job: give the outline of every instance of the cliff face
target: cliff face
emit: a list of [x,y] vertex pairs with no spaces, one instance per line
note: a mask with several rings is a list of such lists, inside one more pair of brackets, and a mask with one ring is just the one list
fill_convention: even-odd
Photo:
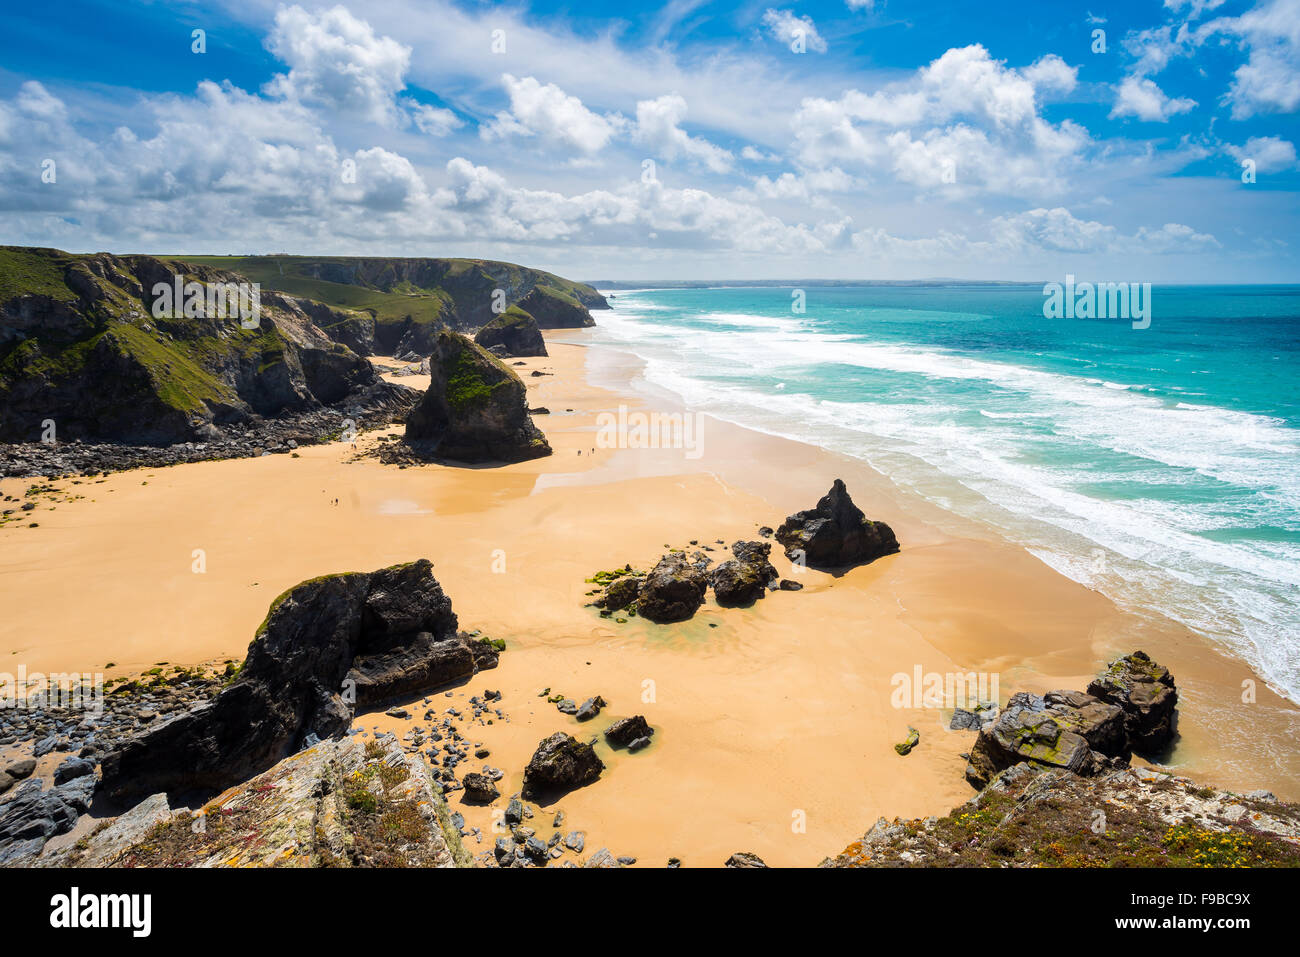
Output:
[[485,349],[501,346],[509,356],[548,356],[546,346],[535,318],[519,307],[514,305],[480,329],[473,340]]
[[[139,256],[73,255],[47,249],[0,247],[0,442],[40,441],[46,420],[54,420],[57,440],[84,439],[156,444],[219,439],[222,425],[255,422],[257,418],[309,412],[345,402],[362,405],[385,401],[398,389],[383,382],[364,358],[324,333],[295,299],[263,288],[254,316],[246,277],[204,265]],[[177,280],[209,290],[245,290],[244,310],[207,298],[155,294],[160,285],[175,289]]]
[[[539,328],[577,328],[596,324],[589,311],[609,308],[605,299],[592,287],[541,271],[509,263],[488,260],[412,258],[258,256],[254,257],[197,257],[195,261],[234,270],[272,289],[327,305],[339,313],[322,327],[355,350],[401,356],[430,354],[435,335],[444,328],[468,332],[486,325],[508,308],[520,309],[536,320]],[[356,336],[367,319],[374,325],[367,335]]]

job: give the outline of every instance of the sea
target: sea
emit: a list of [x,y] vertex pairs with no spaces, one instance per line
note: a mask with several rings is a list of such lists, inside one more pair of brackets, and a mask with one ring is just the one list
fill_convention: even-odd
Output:
[[1275,690],[1300,703],[1300,285],[1156,286],[1150,289],[1149,315],[1136,318],[1048,318],[1044,284],[939,283],[612,290],[611,310],[599,312],[593,337],[642,357],[648,382],[677,394],[693,410],[864,460],[899,484],[956,513],[994,527],[1053,567],[1131,610],[1161,613],[1205,635],[1252,665]]

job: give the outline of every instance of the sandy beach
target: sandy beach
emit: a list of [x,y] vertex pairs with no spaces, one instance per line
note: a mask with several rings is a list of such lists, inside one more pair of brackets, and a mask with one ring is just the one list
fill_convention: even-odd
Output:
[[[684,449],[598,448],[597,416],[619,410],[685,413],[640,382],[636,357],[586,343],[581,329],[547,333],[551,356],[517,361],[554,455],[501,468],[393,467],[368,454],[385,433],[281,455],[59,480],[60,501],[44,498],[27,521],[0,529],[0,566],[8,613],[0,624],[0,656],[12,670],[132,674],[153,666],[241,659],[272,598],[305,578],[429,558],[464,627],[507,641],[500,666],[431,701],[440,710],[490,689],[501,691],[508,720],[477,728],[487,763],[504,771],[503,796],[519,790],[525,764],[539,740],[559,729],[590,738],[618,717],[642,713],[656,730],[652,746],[634,755],[596,744],[607,769],[599,782],[569,794],[557,806],[588,842],[655,867],[676,856],[687,866],[718,866],[734,851],[754,851],[772,865],[811,866],[859,837],[878,817],[941,814],[973,793],[961,776],[973,735],[945,730],[949,710],[892,705],[895,674],[972,672],[996,675],[1002,700],[1015,691],[1082,687],[1108,658],[1140,647],[1173,671],[1180,689],[1180,740],[1171,765],[1199,781],[1236,789],[1267,788],[1286,800],[1300,799],[1300,709],[1271,692],[1245,665],[1174,623],[1130,614],[986,530],[904,492],[862,463],[706,417],[699,425],[698,456]],[[728,545],[815,503],[838,476],[868,517],[889,522],[902,544],[902,553],[838,574],[794,570],[776,547],[772,562],[804,590],[771,594],[751,608],[720,608],[710,598],[691,622],[666,626],[602,618],[589,606],[587,578],[602,568],[649,568],[668,547],[711,546],[721,561]],[[581,725],[539,696],[546,688],[579,700],[599,694],[609,703],[601,717]],[[450,798],[490,848],[494,809],[463,806],[457,791]],[[404,733],[422,723],[419,704],[408,722],[377,713],[358,717],[361,726]],[[921,744],[905,758],[893,751],[912,725]],[[0,493],[22,497],[32,481],[7,478]],[[1243,702],[1243,682],[1254,682],[1255,700]],[[392,380],[423,388],[418,376]]]

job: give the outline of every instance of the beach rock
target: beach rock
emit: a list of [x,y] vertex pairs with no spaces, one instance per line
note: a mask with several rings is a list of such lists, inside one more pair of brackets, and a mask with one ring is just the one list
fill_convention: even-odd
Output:
[[586,868],[617,868],[622,866],[612,853],[606,848],[600,848],[582,865]]
[[1125,728],[1130,748],[1137,753],[1150,756],[1167,748],[1174,738],[1175,711],[1178,697],[1174,679],[1167,669],[1156,663],[1141,650],[1118,658],[1109,664],[1106,670],[1088,685],[1088,694],[1123,709]]
[[654,730],[643,716],[637,715],[618,720],[605,729],[604,734],[607,740],[617,745],[629,746],[635,741],[643,738],[648,740],[650,736],[654,734]]
[[482,327],[474,337],[474,341],[483,348],[503,347],[509,357],[529,356],[548,356],[545,341],[534,318],[524,310],[516,306],[508,309]]
[[566,791],[589,784],[597,780],[604,769],[604,765],[590,744],[583,743],[563,732],[558,732],[541,742],[527,765],[524,775],[524,795],[528,796],[550,792]]
[[94,762],[83,758],[74,756],[66,759],[57,766],[53,775],[54,783],[58,785],[85,775],[93,775],[95,767]]
[[0,795],[4,794],[20,781],[29,777],[35,769],[36,763],[35,759],[25,759],[9,764],[0,774]]
[[10,865],[33,857],[41,851],[49,838],[72,830],[79,816],[89,809],[96,782],[93,776],[81,776],[46,791],[39,779],[29,780],[19,787],[12,798],[0,807],[0,865]]
[[1129,756],[1122,709],[1088,695],[1074,691],[1054,691],[1043,697],[1022,693],[1013,695],[995,723],[979,732],[966,769],[966,780],[981,789],[1000,771],[1022,762],[1045,768],[1059,768],[1079,775],[1091,775],[1102,769],[1125,764]]
[[894,745],[895,751],[901,756],[907,756],[919,743],[920,739],[919,732],[914,728],[909,726],[907,736],[903,742]]
[[533,317],[539,329],[580,328],[594,326],[595,321],[588,312],[588,308],[609,308],[605,300],[592,290],[593,298],[583,302],[552,288],[539,284],[517,302],[518,307]]
[[670,553],[662,558],[646,577],[641,585],[637,602],[638,614],[655,623],[668,623],[686,620],[693,616],[703,602],[709,581],[707,558],[690,559],[683,553]]
[[575,717],[580,721],[584,721],[589,720],[599,715],[601,711],[606,705],[606,703],[602,696],[596,695],[586,700],[575,712]]
[[788,517],[776,531],[776,540],[784,546],[786,556],[795,562],[801,559],[808,567],[829,568],[866,563],[899,550],[899,545],[891,528],[884,523],[867,520],[852,501],[842,480],[836,479],[828,493],[821,498],[814,509],[801,511]]
[[786,591],[798,591],[803,589],[803,584],[789,579],[780,579],[778,586],[779,590]]
[[618,611],[626,608],[636,601],[641,588],[645,580],[643,576],[628,575],[616,578],[607,585],[603,594],[592,603],[596,606],[611,611]]
[[501,795],[492,779],[483,773],[471,772],[465,775],[462,780],[465,798],[473,803],[487,804],[496,800]]
[[237,679],[212,700],[156,723],[103,758],[101,787],[110,798],[119,801],[159,792],[216,790],[249,778],[310,742],[345,735],[357,709],[365,709],[392,697],[409,696],[468,677],[497,661],[494,648],[456,632],[456,615],[432,572],[431,562],[423,560],[371,572],[329,575],[300,584],[276,599],[259,629]]
[[719,605],[730,606],[747,605],[765,596],[768,584],[778,578],[779,574],[769,560],[771,544],[766,542],[750,541],[737,541],[731,546],[735,558],[719,565],[712,571],[711,582]]
[[525,386],[511,368],[461,334],[445,330],[436,336],[430,361],[431,384],[406,421],[405,444],[420,456],[474,463],[490,461],[513,462],[552,454],[543,433],[534,425],[528,411]]
[[728,868],[767,868],[765,862],[757,855],[751,852],[737,852],[730,856],[725,863],[724,866]]

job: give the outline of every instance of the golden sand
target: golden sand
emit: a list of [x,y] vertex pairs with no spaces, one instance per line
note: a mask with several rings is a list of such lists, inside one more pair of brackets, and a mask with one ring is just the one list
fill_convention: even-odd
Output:
[[[500,690],[509,721],[476,728],[473,738],[492,752],[457,768],[501,767],[503,796],[519,790],[526,761],[540,740],[557,730],[594,737],[616,717],[642,713],[657,730],[651,748],[634,755],[597,746],[608,767],[601,780],[562,799],[566,827],[586,832],[588,852],[602,846],[657,867],[674,855],[688,865],[718,865],[735,850],[755,851],[771,865],[812,865],[859,837],[876,818],[943,813],[972,794],[961,775],[973,735],[944,729],[948,711],[891,705],[895,674],[996,672],[1002,693],[1082,687],[1108,657],[1140,647],[1174,671],[1182,697],[1177,770],[1209,783],[1300,798],[1297,709],[1256,680],[1258,701],[1242,703],[1242,681],[1256,679],[1246,666],[1171,623],[1137,619],[991,533],[901,491],[867,465],[705,418],[698,458],[677,449],[598,449],[595,429],[599,412],[647,408],[637,362],[612,350],[581,345],[585,332],[549,332],[551,357],[526,360],[520,370],[555,454],[546,458],[497,468],[387,467],[341,443],[259,458],[141,470],[56,486],[86,497],[31,513],[39,528],[0,528],[0,567],[7,611],[0,625],[0,659],[34,670],[130,673],[164,662],[181,665],[242,657],[272,598],[303,579],[428,557],[465,627],[507,640],[500,666],[431,701],[441,711],[487,689]],[[586,606],[589,575],[627,563],[646,569],[671,545],[730,543],[815,502],[839,476],[868,516],[893,525],[904,551],[839,575],[793,570],[776,547],[773,563],[804,590],[773,593],[750,609],[721,609],[710,599],[692,622],[668,626],[608,620]],[[561,714],[538,693],[547,688],[579,700],[599,693],[610,705],[587,725]],[[373,713],[358,723],[401,733],[424,723],[418,701],[408,722]],[[464,808],[456,791],[451,801],[492,845],[493,808]],[[906,758],[892,750],[911,725],[922,741]],[[29,480],[0,480],[0,494],[23,494]],[[551,808],[531,824],[548,837]],[[383,433],[368,433],[358,443],[363,452]],[[418,376],[393,380],[423,388]]]

